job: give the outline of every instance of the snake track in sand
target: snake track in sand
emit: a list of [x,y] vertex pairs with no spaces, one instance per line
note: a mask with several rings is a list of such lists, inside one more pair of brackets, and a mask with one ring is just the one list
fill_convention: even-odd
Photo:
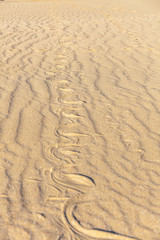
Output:
[[[54,155],[54,156],[62,161],[61,167],[57,168],[53,168],[50,170],[50,174],[53,184],[56,188],[69,189],[74,190],[75,193],[74,196],[69,197],[65,197],[61,196],[59,200],[64,201],[63,214],[64,221],[71,231],[78,236],[83,237],[83,239],[116,240],[126,240],[137,239],[131,237],[122,235],[117,233],[107,231],[99,229],[88,229],[81,226],[81,225],[74,216],[74,210],[76,206],[84,201],[86,193],[92,189],[96,187],[94,180],[90,177],[83,175],[79,173],[67,173],[63,172],[63,163],[65,163],[65,169],[72,164],[76,165],[75,159],[76,159],[75,155],[79,155],[81,151],[82,147],[78,145],[79,137],[90,136],[89,134],[82,133],[78,132],[65,132],[63,129],[71,126],[75,124],[73,120],[73,123],[63,124],[63,120],[69,119],[71,120],[78,119],[82,117],[78,112],[78,110],[81,110],[86,102],[77,100],[65,100],[68,93],[70,98],[74,96],[73,94],[74,90],[70,88],[72,81],[63,80],[57,88],[60,96],[57,101],[64,105],[59,113],[60,121],[55,131],[56,136],[61,140],[57,146],[57,147],[50,146],[47,151],[49,154],[49,158]],[[50,196],[52,197],[48,197],[48,201],[54,201],[58,198]],[[65,138],[70,142],[66,143],[63,143],[63,138]],[[77,108],[77,105],[81,105],[82,106]],[[70,110],[69,114],[66,112]],[[64,83],[63,87],[61,83]],[[70,157],[69,155],[74,155]]]

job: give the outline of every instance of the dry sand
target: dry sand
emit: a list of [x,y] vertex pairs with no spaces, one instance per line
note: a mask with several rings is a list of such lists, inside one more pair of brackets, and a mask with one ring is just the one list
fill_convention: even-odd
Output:
[[160,240],[160,12],[159,5],[153,2],[132,0],[56,0],[58,1],[26,2],[0,1],[0,163],[0,240],[88,240],[97,239],[127,240],[131,239],[152,240]]

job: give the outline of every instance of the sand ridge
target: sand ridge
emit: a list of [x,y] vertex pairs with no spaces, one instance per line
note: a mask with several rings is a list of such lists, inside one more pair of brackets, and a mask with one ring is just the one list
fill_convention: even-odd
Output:
[[160,154],[159,150],[160,134],[160,123],[159,119],[160,109],[159,58],[160,52],[159,43],[160,35],[159,26],[160,15],[141,1],[143,9],[131,1],[89,1],[66,1],[18,2],[1,2],[0,25],[0,52],[1,56],[0,67],[0,178],[0,239],[4,240],[33,239],[38,240],[61,239],[65,240],[100,239],[124,240],[135,239],[158,240],[160,236],[159,205],[159,188]]

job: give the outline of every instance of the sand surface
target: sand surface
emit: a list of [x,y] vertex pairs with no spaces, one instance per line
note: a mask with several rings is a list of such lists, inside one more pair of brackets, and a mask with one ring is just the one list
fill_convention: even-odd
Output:
[[160,240],[160,6],[152,1],[134,0],[57,0],[51,1],[32,2],[0,1],[0,182],[0,240],[99,240],[103,239],[120,240],[138,239],[145,240]]

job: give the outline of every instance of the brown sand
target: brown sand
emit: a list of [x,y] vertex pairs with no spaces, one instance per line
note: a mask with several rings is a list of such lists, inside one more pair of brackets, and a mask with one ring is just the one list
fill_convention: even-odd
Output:
[[153,2],[132,0],[68,0],[62,1],[28,2],[0,1],[0,159],[0,240],[88,240],[97,239],[127,240],[131,239],[160,240],[160,20],[159,5]]

